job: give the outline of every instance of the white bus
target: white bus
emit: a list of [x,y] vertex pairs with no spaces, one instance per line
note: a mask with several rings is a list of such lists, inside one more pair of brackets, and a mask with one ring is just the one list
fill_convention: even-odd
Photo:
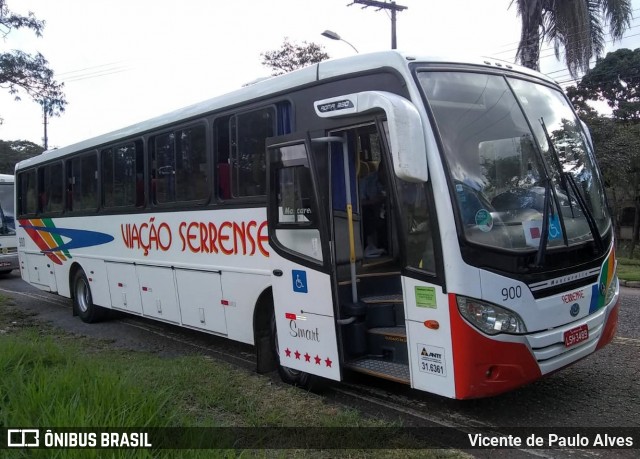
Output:
[[15,229],[14,214],[14,176],[7,174],[0,174],[0,275],[6,275],[15,269],[19,268],[17,249],[17,241]]
[[258,372],[278,369],[285,382],[308,387],[322,380],[342,380],[350,372],[363,372],[447,397],[462,399],[490,396],[524,385],[579,360],[612,340],[617,325],[619,286],[615,273],[612,227],[601,179],[586,133],[561,89],[549,78],[524,68],[488,61],[466,62],[413,56],[391,51],[323,62],[154,119],[21,162],[16,169],[19,252],[22,277],[36,287],[73,299],[73,312],[86,322],[98,321],[111,308],[256,345]]

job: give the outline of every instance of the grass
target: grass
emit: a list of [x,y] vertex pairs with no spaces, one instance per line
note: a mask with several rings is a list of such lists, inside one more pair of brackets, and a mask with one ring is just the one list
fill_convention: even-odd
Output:
[[[339,433],[343,427],[397,427],[398,424],[370,418],[356,411],[331,404],[321,397],[291,387],[273,383],[270,379],[203,356],[164,357],[142,352],[114,350],[106,343],[72,335],[37,321],[0,300],[0,427],[104,428],[207,427],[253,427],[257,433],[264,426],[287,427],[333,427],[332,432]],[[317,457],[461,457],[455,451],[389,449],[385,450],[331,450],[310,452],[302,450],[228,450],[38,449],[12,449],[3,451],[3,457],[27,458],[162,458],[177,457],[196,458],[250,456],[269,457]],[[407,438],[395,437],[388,442],[390,448],[406,444]]]
[[618,258],[617,272],[618,276],[621,280],[630,281],[640,281],[640,260],[636,259],[622,258]]
[[630,241],[618,241],[616,249],[616,257],[618,262],[617,269],[617,274],[620,280],[629,281],[640,281],[640,247],[637,247],[633,257],[629,257]]

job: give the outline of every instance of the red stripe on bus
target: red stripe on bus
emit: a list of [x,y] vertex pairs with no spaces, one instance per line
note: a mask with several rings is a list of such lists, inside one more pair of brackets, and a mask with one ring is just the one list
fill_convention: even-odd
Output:
[[457,307],[455,294],[449,293],[449,306],[455,386],[455,398],[460,399],[467,399],[493,396],[520,387],[541,377],[541,372],[535,358],[525,343],[502,342],[486,337],[463,319]]

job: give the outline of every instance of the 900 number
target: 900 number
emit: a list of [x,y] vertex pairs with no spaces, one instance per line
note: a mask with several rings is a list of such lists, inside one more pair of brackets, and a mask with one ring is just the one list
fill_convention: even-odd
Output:
[[503,301],[512,300],[519,298],[521,298],[522,294],[522,290],[521,286],[514,286],[516,287],[511,286],[513,287],[503,288],[501,291],[502,295],[502,299]]

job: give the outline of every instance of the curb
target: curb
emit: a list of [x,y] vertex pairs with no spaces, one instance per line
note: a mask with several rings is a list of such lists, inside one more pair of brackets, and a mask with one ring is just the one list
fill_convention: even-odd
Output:
[[633,281],[619,280],[621,286],[622,286],[630,288],[640,288],[640,281]]

